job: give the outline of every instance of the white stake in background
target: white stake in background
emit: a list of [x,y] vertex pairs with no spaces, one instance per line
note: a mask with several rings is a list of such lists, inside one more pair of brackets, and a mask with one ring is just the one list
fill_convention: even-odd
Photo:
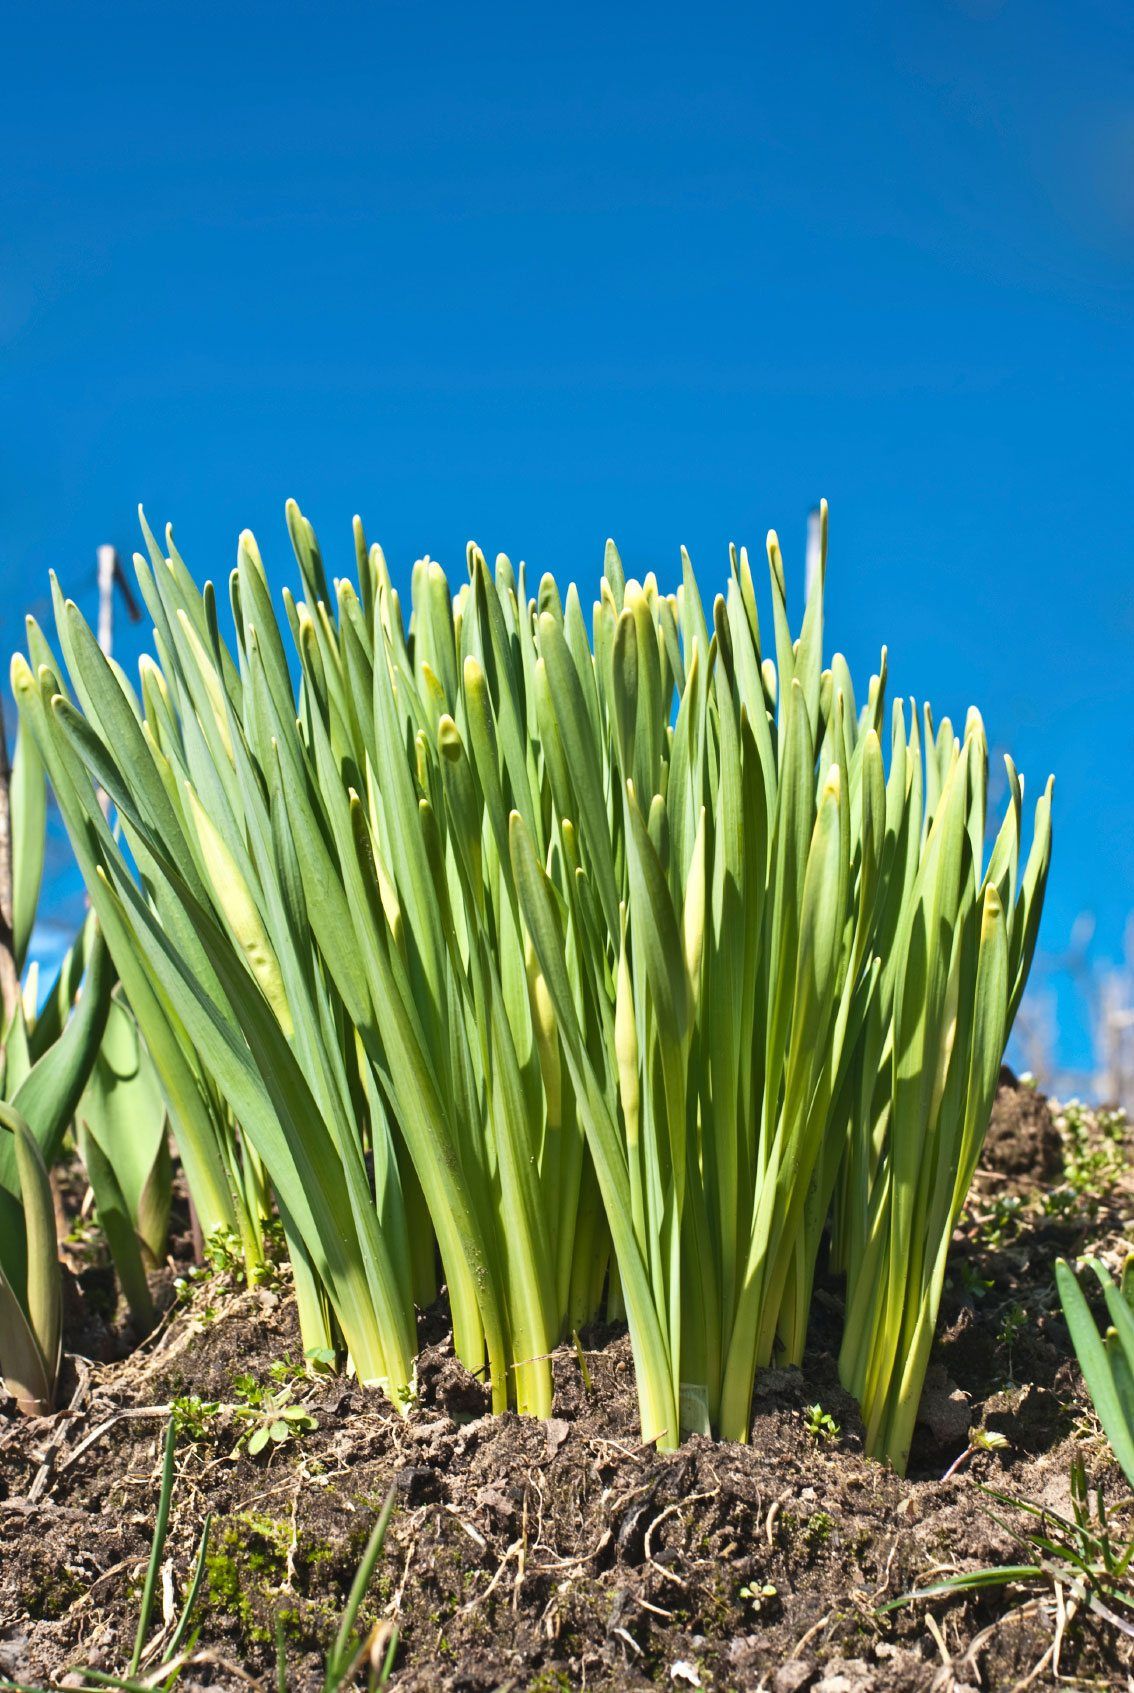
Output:
[[117,548],[105,542],[97,547],[97,569],[99,601],[97,635],[100,648],[108,658],[112,653],[113,634],[114,586],[119,586],[131,622],[140,621],[141,611],[122,566]]
[[807,534],[805,560],[805,599],[810,597],[813,582],[820,566],[820,508],[816,506],[809,511],[807,525]]

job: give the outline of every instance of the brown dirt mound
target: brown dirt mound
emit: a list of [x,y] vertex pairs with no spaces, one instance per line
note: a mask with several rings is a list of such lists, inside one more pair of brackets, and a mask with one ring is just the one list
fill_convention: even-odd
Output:
[[982,1160],[984,1168],[1012,1178],[1020,1186],[1044,1186],[1057,1182],[1062,1175],[1064,1166],[1062,1142],[1046,1097],[1033,1086],[1022,1084],[1006,1065],[1001,1071],[999,1088],[986,1137]]
[[[831,1348],[841,1320],[839,1285],[823,1283],[805,1370],[767,1370],[757,1382],[751,1447],[695,1440],[666,1455],[640,1445],[629,1341],[617,1330],[585,1335],[588,1387],[572,1347],[555,1357],[555,1413],[549,1421],[484,1415],[483,1391],[453,1359],[439,1309],[424,1316],[418,1399],[404,1418],[353,1382],[290,1376],[293,1391],[318,1426],[257,1458],[235,1453],[242,1376],[275,1386],[281,1359],[302,1357],[288,1290],[237,1291],[223,1278],[202,1279],[145,1344],[123,1359],[72,1366],[69,1412],[35,1425],[0,1416],[0,1674],[54,1686],[76,1661],[115,1674],[128,1662],[152,1528],[167,1407],[188,1396],[166,1558],[170,1616],[180,1603],[207,1513],[213,1518],[196,1649],[179,1687],[274,1688],[276,1625],[286,1640],[290,1693],[315,1693],[362,1546],[390,1487],[398,1501],[363,1617],[395,1619],[400,1633],[391,1687],[409,1693],[567,1693],[571,1689],[767,1689],[771,1693],[882,1693],[882,1689],[1013,1688],[1042,1663],[1052,1641],[1052,1614],[1017,1590],[950,1599],[912,1607],[882,1614],[881,1605],[937,1572],[1017,1560],[1020,1548],[988,1515],[974,1477],[1066,1513],[1070,1456],[1081,1452],[1113,1501],[1127,1490],[1099,1439],[1082,1434],[1086,1409],[1050,1284],[1054,1253],[1073,1250],[1086,1225],[1078,1212],[1053,1221],[1034,1198],[992,1231],[978,1196],[956,1243],[939,1342],[909,1481],[863,1457],[857,1409],[839,1387]],[[1125,1688],[1130,1642],[1092,1620],[1069,1629],[1060,1667],[1078,1681]],[[1089,1212],[1094,1239],[1120,1233],[1131,1209],[1125,1192]],[[1005,1433],[1009,1449],[971,1454],[947,1481],[940,1477],[965,1452],[971,1424]],[[832,1439],[812,1433],[807,1408],[818,1402],[839,1426]],[[1019,1304],[1029,1315],[1004,1346],[1005,1313]],[[1049,1663],[1031,1685],[1052,1686]]]

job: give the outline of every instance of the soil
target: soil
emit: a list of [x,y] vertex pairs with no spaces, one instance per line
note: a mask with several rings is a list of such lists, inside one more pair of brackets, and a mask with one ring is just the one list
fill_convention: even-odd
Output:
[[[1110,1460],[1072,1360],[1051,1276],[1055,1257],[1094,1247],[1120,1265],[1134,1228],[1125,1123],[1068,1107],[1054,1119],[1043,1097],[1007,1077],[998,1101],[986,1159],[960,1227],[908,1480],[864,1457],[856,1405],[839,1387],[834,1355],[841,1319],[841,1285],[822,1281],[805,1369],[764,1371],[757,1380],[751,1447],[695,1439],[665,1455],[639,1444],[631,1349],[622,1330],[591,1331],[555,1358],[556,1399],[551,1420],[486,1416],[483,1390],[453,1359],[443,1306],[423,1315],[417,1400],[405,1416],[345,1379],[302,1375],[300,1340],[286,1281],[247,1292],[223,1274],[156,1278],[165,1315],[141,1345],[116,1318],[109,1272],[73,1253],[62,1412],[34,1424],[0,1412],[0,1674],[36,1687],[78,1685],[72,1665],[121,1676],[130,1658],[151,1539],[169,1405],[180,1401],[174,1501],[145,1669],[160,1662],[211,1516],[197,1622],[179,1688],[277,1688],[277,1634],[283,1642],[290,1693],[317,1690],[364,1544],[391,1487],[397,1502],[359,1623],[376,1626],[379,1659],[396,1637],[390,1686],[408,1693],[566,1693],[570,1689],[698,1688],[824,1693],[1055,1685],[1127,1687],[1134,1641],[1103,1617],[1072,1615],[1053,1660],[1057,1601],[1051,1582],[948,1596],[884,1611],[886,1602],[948,1573],[1028,1560],[1009,1531],[1030,1519],[987,1498],[976,1482],[1068,1515],[1071,1461],[1078,1456],[1110,1502],[1115,1538],[1134,1536],[1121,1475]],[[254,1457],[236,1448],[254,1386],[290,1393],[315,1424]],[[1004,1437],[998,1450],[969,1445],[974,1430]],[[838,1428],[816,1431],[816,1404]]]
[[1033,1188],[1055,1183],[1063,1172],[1063,1143],[1047,1101],[1035,1088],[1023,1084],[1006,1065],[1001,1071],[997,1105],[987,1131],[982,1160],[984,1170],[1012,1178],[1019,1188]]

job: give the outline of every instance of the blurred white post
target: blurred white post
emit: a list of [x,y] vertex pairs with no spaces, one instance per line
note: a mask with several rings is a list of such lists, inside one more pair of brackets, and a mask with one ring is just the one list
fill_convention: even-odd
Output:
[[[121,590],[130,620],[136,622],[140,620],[141,610],[131,591],[116,548],[111,544],[100,544],[97,549],[98,612],[97,625],[97,639],[102,652],[109,658],[112,652],[113,640],[114,592],[116,584]],[[109,814],[109,797],[100,789],[100,802],[105,816]]]
[[820,507],[814,506],[808,514],[805,565],[805,596],[810,597],[813,582],[820,566]]
[[[100,544],[97,549],[98,612],[97,625],[97,637],[100,648],[107,657],[111,656],[113,637],[113,596],[115,579],[119,569],[117,549],[112,544]],[[109,796],[100,786],[99,800],[104,816],[109,816]]]
[[0,696],[0,1019],[0,1038],[5,1038],[19,1001],[20,985],[14,957],[13,908],[13,877],[10,802],[11,768],[7,745],[2,693]]
[[113,592],[116,577],[121,574],[117,550],[112,544],[100,544],[97,549],[98,573],[98,622],[97,635],[99,646],[106,656],[111,656],[113,633]]

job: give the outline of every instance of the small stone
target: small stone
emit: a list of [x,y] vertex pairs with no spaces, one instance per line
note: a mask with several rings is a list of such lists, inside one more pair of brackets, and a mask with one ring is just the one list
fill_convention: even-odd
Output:
[[815,1673],[814,1665],[806,1659],[793,1658],[786,1661],[776,1670],[772,1682],[773,1693],[797,1693],[810,1684]]
[[448,1416],[435,1419],[407,1426],[410,1436],[415,1442],[425,1445],[432,1445],[439,1439],[453,1433],[455,1427]]
[[0,1643],[0,1673],[18,1679],[16,1673],[28,1644],[27,1634],[16,1634]]
[[644,1558],[644,1540],[648,1519],[647,1514],[651,1507],[652,1499],[643,1503],[630,1506],[623,1514],[617,1532],[617,1548],[620,1561],[626,1565],[633,1566],[641,1564]]
[[823,1677],[815,1684],[814,1693],[872,1693],[876,1680],[866,1662],[860,1659],[831,1659],[825,1667]]
[[928,1372],[917,1419],[919,1425],[927,1429],[937,1444],[943,1449],[962,1449],[967,1445],[971,1419],[971,1408],[969,1398],[948,1379],[943,1368],[938,1364]]
[[733,1637],[728,1648],[728,1657],[731,1663],[737,1663],[750,1655],[759,1646],[759,1637],[755,1635]]
[[554,1457],[569,1435],[570,1425],[565,1419],[553,1417],[545,1421],[545,1429],[549,1456]]
[[409,1465],[399,1471],[394,1480],[399,1495],[410,1507],[435,1501],[440,1493],[440,1479],[435,1470],[426,1465]]
[[501,1490],[491,1486],[487,1486],[478,1490],[476,1499],[477,1505],[503,1521],[509,1521],[516,1515],[517,1503]]
[[478,1449],[487,1431],[488,1418],[479,1418],[473,1421],[459,1425],[454,1449],[457,1455],[462,1458]]
[[686,1660],[676,1660],[670,1667],[669,1672],[671,1681],[696,1688],[701,1688],[702,1684],[697,1666]]

